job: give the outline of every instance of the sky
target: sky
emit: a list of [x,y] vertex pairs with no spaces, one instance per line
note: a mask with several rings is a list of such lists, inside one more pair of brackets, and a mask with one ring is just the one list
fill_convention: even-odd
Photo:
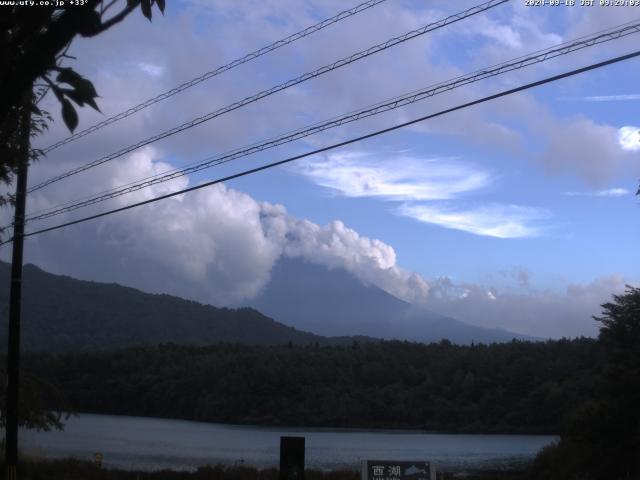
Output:
[[[268,283],[272,266],[283,256],[348,270],[365,283],[375,285],[404,300],[470,323],[544,337],[596,335],[600,305],[640,280],[636,241],[640,236],[638,185],[640,178],[639,59],[634,59],[456,112],[259,173],[115,215],[27,239],[25,259],[49,271],[89,280],[116,282],[151,292],[169,293],[220,306],[247,303]],[[34,212],[176,168],[546,48],[636,20],[640,22],[638,7],[526,7],[523,0],[511,1],[303,83],[31,194],[27,212]],[[78,39],[71,45],[69,65],[95,83],[102,113],[81,109],[80,130],[353,5],[342,1],[273,0],[269,1],[185,0],[170,3],[163,17],[156,13],[151,24],[137,11],[119,25],[95,39]],[[388,1],[207,81],[51,153],[29,170],[31,185],[359,51],[474,6],[475,1]],[[131,203],[336,143],[559,73],[634,51],[640,34],[635,34],[446,92],[402,108],[327,131],[97,205],[28,225],[29,231]],[[46,97],[41,104],[55,117],[49,131],[33,143],[43,147],[68,136],[54,98]],[[9,259],[6,246],[0,256]]]

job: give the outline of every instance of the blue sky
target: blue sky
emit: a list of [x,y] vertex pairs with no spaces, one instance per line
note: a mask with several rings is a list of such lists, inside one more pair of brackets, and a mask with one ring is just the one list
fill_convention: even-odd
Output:
[[[343,269],[408,301],[421,302],[472,323],[545,336],[595,334],[590,317],[611,294],[640,281],[635,244],[640,232],[638,197],[634,196],[640,177],[639,60],[635,59],[479,106],[228,183],[225,189],[214,189],[99,222],[33,238],[27,250],[28,259],[50,270],[94,280],[117,281],[146,290],[172,293],[219,305],[252,298],[266,283],[273,265],[283,254]],[[514,1],[282,92],[38,193],[29,200],[31,212],[182,165],[479,69],[640,18],[640,8],[592,7],[528,8],[519,0]],[[76,41],[71,51],[78,59],[73,66],[96,83],[104,115],[110,115],[351,6],[339,1],[185,1],[170,5],[164,17],[155,16],[151,25],[138,14],[98,39]],[[389,0],[376,7],[211,80],[55,152],[31,170],[32,184],[379,42],[473,6],[475,2],[425,2]],[[68,220],[317,148],[525,83],[632,51],[638,42],[635,35],[451,91],[402,109],[313,136],[300,141],[64,217]],[[551,319],[538,325],[513,319],[519,307]],[[67,135],[59,119],[41,141],[44,146]],[[431,298],[447,280],[456,285],[447,304]],[[105,118],[86,109],[81,112],[81,128]],[[45,100],[51,111],[58,112],[54,99]]]
[[[328,155],[332,157],[358,152],[363,155],[352,165],[362,168],[362,163],[386,164],[403,163],[402,157],[409,157],[417,162],[441,159],[443,163],[464,164],[491,177],[482,188],[449,202],[449,206],[459,204],[470,211],[483,205],[505,206],[494,212],[509,214],[509,205],[521,205],[534,210],[527,232],[481,233],[462,227],[452,228],[398,215],[397,203],[378,198],[354,198],[336,188],[330,188],[301,177],[296,166],[234,182],[241,190],[250,192],[258,198],[287,205],[291,213],[323,223],[339,217],[358,231],[393,245],[401,261],[427,277],[450,276],[475,282],[488,280],[497,269],[507,269],[513,265],[522,265],[531,270],[542,285],[557,288],[569,280],[584,282],[606,273],[616,272],[631,280],[637,279],[638,264],[633,253],[640,229],[638,221],[638,201],[634,194],[637,188],[638,156],[620,151],[628,165],[614,167],[611,172],[584,175],[579,168],[555,171],[553,166],[541,166],[534,157],[542,155],[539,136],[520,130],[522,146],[515,152],[467,141],[461,136],[433,135],[399,132]],[[632,97],[637,90],[631,70],[638,69],[633,63],[614,66],[573,79],[540,88],[530,95],[556,117],[553,127],[558,135],[570,135],[570,123],[575,119],[620,128],[637,124],[637,108],[640,96]],[[629,51],[611,47],[603,53],[608,56]],[[476,39],[469,39],[456,47],[465,50]],[[631,138],[640,143],[637,129],[631,129]],[[449,254],[442,256],[441,246],[445,246]],[[453,61],[466,62],[453,54]],[[429,112],[428,104],[420,107]]]

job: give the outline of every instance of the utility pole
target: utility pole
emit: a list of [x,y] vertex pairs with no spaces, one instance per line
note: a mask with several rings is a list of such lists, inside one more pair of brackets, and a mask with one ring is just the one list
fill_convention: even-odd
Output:
[[7,471],[7,480],[17,480],[18,440],[19,385],[20,329],[23,255],[24,227],[28,165],[30,157],[30,136],[32,95],[30,89],[28,95],[23,103],[19,118],[18,133],[19,137],[18,166],[15,199],[15,204],[10,292],[7,374],[6,427],[5,456]]

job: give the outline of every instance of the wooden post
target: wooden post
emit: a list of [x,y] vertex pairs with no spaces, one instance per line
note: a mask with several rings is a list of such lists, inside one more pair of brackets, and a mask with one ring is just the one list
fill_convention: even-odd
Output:
[[280,480],[304,480],[305,449],[305,437],[281,437],[280,446]]
[[19,384],[21,298],[23,256],[24,224],[26,201],[26,192],[28,165],[30,152],[31,90],[23,103],[18,134],[21,142],[19,156],[15,200],[11,278],[10,289],[9,324],[7,366],[7,382],[5,458],[7,470],[7,480],[17,480],[18,440]]

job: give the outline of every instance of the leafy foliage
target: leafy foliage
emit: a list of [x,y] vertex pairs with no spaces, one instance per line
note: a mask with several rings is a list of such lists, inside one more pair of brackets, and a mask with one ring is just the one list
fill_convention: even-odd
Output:
[[[24,155],[23,149],[25,145],[24,139],[25,131],[18,127],[25,108],[29,108],[30,126],[30,137],[34,137],[44,132],[52,118],[48,112],[39,108],[36,99],[42,95],[42,89],[38,89],[32,93],[29,102],[13,106],[8,113],[8,122],[17,127],[7,130],[0,130],[0,183],[9,184],[18,167],[20,160]],[[41,155],[41,151],[37,149],[28,149],[26,153],[30,162],[36,161]],[[14,203],[14,195],[0,195],[0,207]]]
[[[65,397],[55,384],[31,372],[27,371],[22,373],[19,396],[21,400],[20,404],[18,424],[22,427],[32,429],[48,431],[52,429],[63,429],[63,419],[69,417],[70,411]],[[6,382],[0,382],[0,398],[6,398]],[[6,413],[3,409],[0,413],[0,427],[4,428],[6,424]],[[3,362],[0,375],[6,376],[5,363]]]
[[603,315],[594,319],[601,323],[599,342],[603,357],[594,374],[594,388],[585,398],[576,403],[575,409],[566,419],[559,444],[544,451],[537,460],[534,471],[537,478],[554,479],[574,478],[605,479],[639,478],[640,472],[640,404],[640,288],[628,287],[625,295],[614,295],[614,301],[603,305]]
[[[120,22],[139,6],[146,17],[151,19],[153,5],[157,5],[160,11],[164,12],[165,0],[129,0],[125,2],[101,0],[87,0],[83,6],[68,7],[44,6],[31,7],[22,5],[5,6],[0,9],[0,87],[0,182],[10,184],[17,171],[17,165],[24,158],[16,140],[20,135],[19,117],[22,109],[30,102],[35,122],[41,126],[52,118],[45,113],[40,112],[37,106],[38,99],[51,89],[61,104],[61,115],[67,127],[72,131],[78,126],[78,117],[74,104],[81,107],[88,105],[99,111],[95,98],[99,97],[92,83],[69,67],[61,67],[61,62],[66,58],[72,58],[65,54],[71,42],[76,36],[91,37],[98,35]],[[11,201],[11,197],[0,197],[0,206]],[[117,13],[111,14],[110,10],[120,4],[121,8]],[[38,96],[33,96],[34,87],[39,90]]]

